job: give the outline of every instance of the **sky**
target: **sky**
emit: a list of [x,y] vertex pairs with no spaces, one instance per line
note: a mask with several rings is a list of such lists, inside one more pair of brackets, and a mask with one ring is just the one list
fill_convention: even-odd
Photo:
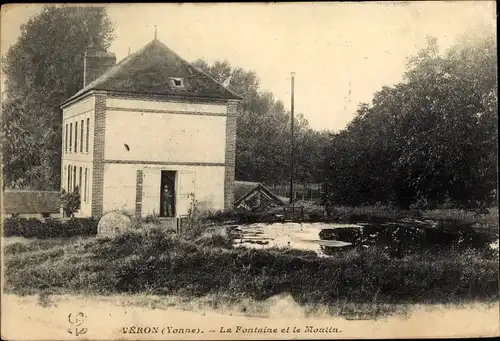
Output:
[[[116,39],[109,49],[120,60],[151,41],[154,36],[154,25],[157,25],[157,38],[189,62],[201,58],[210,63],[216,60],[226,60],[233,66],[255,71],[259,77],[262,90],[271,92],[290,109],[291,99],[290,73],[295,71],[295,112],[303,114],[313,128],[337,131],[344,128],[353,117],[359,103],[370,102],[375,92],[385,85],[391,85],[401,81],[408,58],[425,46],[427,35],[436,37],[441,48],[446,49],[462,34],[495,30],[495,3],[487,1],[423,2],[345,3],[219,4],[121,4],[107,5],[109,17],[116,25]],[[1,35],[1,51],[2,55],[15,42],[20,33],[20,25],[40,10],[40,5],[17,5],[2,6]]]

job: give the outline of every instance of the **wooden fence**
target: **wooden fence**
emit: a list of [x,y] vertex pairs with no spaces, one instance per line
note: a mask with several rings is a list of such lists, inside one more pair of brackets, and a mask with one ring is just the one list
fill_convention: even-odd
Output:
[[[321,189],[321,184],[315,183],[295,183],[293,188],[294,192],[294,198],[297,200],[311,201],[315,201],[321,199],[322,192]],[[286,184],[265,184],[274,194],[280,197],[285,198],[289,198],[290,192],[290,183]]]

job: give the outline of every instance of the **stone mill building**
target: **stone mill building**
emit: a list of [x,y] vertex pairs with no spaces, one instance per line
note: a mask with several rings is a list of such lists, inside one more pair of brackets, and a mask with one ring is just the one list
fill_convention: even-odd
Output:
[[[62,164],[62,188],[68,191],[78,190],[81,197],[81,209],[74,215],[81,217],[99,217],[108,211],[120,210],[136,216],[181,216],[187,214],[191,204],[195,201],[202,209],[223,210],[233,206],[234,194],[236,125],[237,104],[241,98],[193,66],[155,38],[150,43],[117,64],[115,55],[104,51],[90,50],[85,53],[83,88],[62,104],[63,115]],[[166,211],[163,196],[166,187],[170,194],[171,210]]]

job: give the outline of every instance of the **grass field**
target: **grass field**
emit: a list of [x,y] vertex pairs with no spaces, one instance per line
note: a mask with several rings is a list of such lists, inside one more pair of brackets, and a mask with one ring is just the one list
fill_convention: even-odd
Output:
[[7,243],[5,247],[5,291],[16,294],[41,294],[47,296],[54,294],[125,294],[170,295],[192,299],[218,298],[215,302],[237,305],[244,301],[260,302],[276,295],[288,294],[300,305],[306,307],[324,306],[334,314],[355,315],[359,313],[376,315],[392,313],[406,304],[484,302],[498,301],[498,258],[489,259],[476,252],[444,252],[438,255],[422,253],[395,260],[379,249],[353,250],[328,258],[318,258],[314,252],[280,249],[256,250],[232,247],[232,239],[220,229],[188,238],[157,227],[151,227],[130,232],[113,238],[97,239],[74,239],[67,243],[55,240]]
[[[375,317],[404,311],[406,306],[414,304],[464,304],[470,302],[492,303],[498,300],[498,253],[491,255],[475,250],[444,250],[438,254],[423,252],[395,258],[380,248],[356,249],[340,253],[330,257],[318,257],[316,252],[273,247],[264,249],[234,247],[233,235],[219,224],[225,219],[234,220],[234,216],[220,216],[219,223],[212,220],[210,229],[202,222],[197,222],[192,229],[178,235],[153,222],[145,223],[140,230],[133,230],[113,238],[78,237],[41,239],[12,237],[4,238],[5,279],[4,288],[7,293],[22,295],[40,295],[41,304],[49,302],[52,295],[126,295],[173,298],[157,304],[170,304],[173,299],[178,306],[197,305],[241,311],[251,315],[265,312],[269,298],[282,295],[289,297],[309,313],[319,310],[332,314],[352,317],[361,316]],[[445,220],[474,224],[475,228],[488,229],[498,236],[498,208],[483,215],[457,210],[439,210],[414,213],[381,207],[336,207],[330,214],[329,220],[348,223],[359,218],[375,220],[419,219]],[[312,204],[306,209],[311,213],[322,209]]]

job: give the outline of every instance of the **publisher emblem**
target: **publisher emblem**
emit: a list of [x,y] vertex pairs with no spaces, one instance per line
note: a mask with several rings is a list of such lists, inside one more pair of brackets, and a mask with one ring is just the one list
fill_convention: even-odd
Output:
[[72,327],[68,329],[68,333],[72,334],[76,336],[81,335],[86,333],[88,329],[87,328],[83,328],[82,326],[86,320],[86,315],[82,312],[78,312],[74,313],[70,313],[68,316],[68,320]]

